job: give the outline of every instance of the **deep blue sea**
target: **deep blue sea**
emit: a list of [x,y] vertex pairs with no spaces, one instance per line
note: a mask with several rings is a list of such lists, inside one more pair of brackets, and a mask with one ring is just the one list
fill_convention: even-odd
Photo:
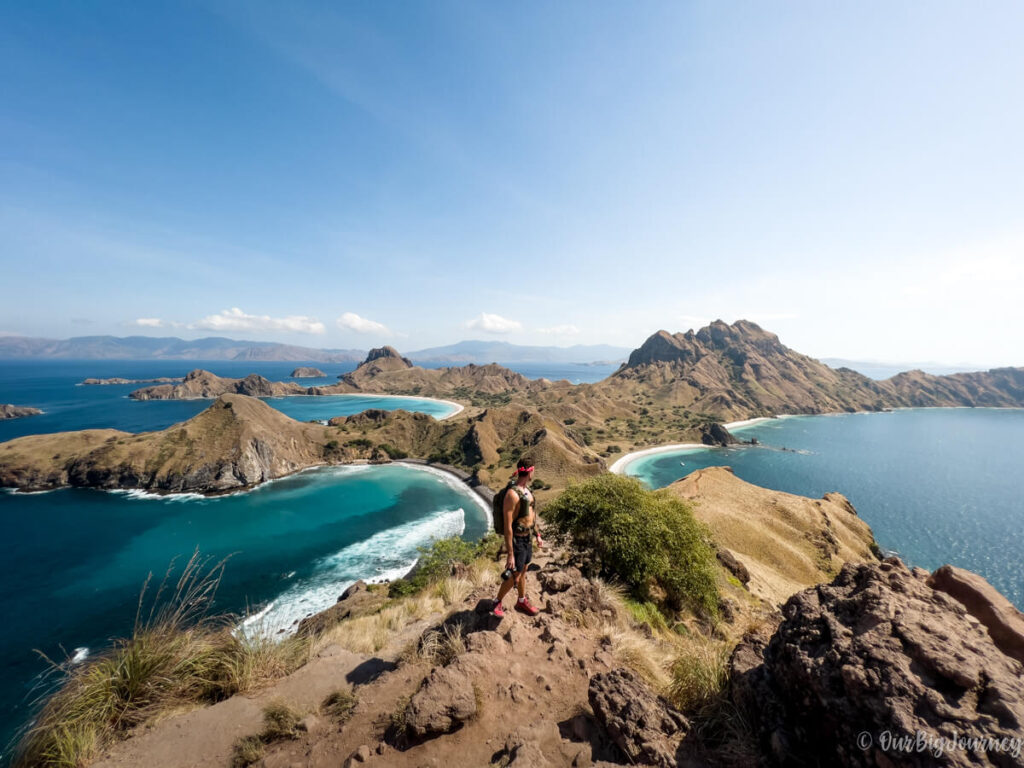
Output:
[[[56,660],[94,653],[131,629],[140,588],[149,573],[161,578],[171,561],[185,562],[195,549],[219,559],[231,554],[218,596],[218,611],[259,613],[263,631],[289,630],[304,616],[332,605],[346,586],[355,580],[399,577],[415,563],[418,547],[437,537],[460,534],[469,539],[479,538],[486,530],[489,510],[474,493],[447,475],[424,468],[390,465],[315,469],[263,485],[255,490],[211,499],[192,494],[159,497],[137,492],[117,493],[72,488],[33,495],[0,491],[0,555],[5,565],[0,591],[0,664],[0,750],[29,715],[27,696],[45,665],[33,651],[38,648]],[[160,429],[207,408],[211,401],[131,401],[126,396],[133,386],[76,386],[85,376],[138,378],[181,375],[200,365],[220,375],[241,376],[254,371],[273,379],[286,379],[295,363],[126,362],[116,361],[52,362],[0,361],[0,401],[43,407],[45,415],[0,422],[0,441],[31,433],[109,426],[130,431]],[[442,416],[450,410],[444,404],[398,398],[268,398],[271,405],[298,419],[326,418],[372,407],[403,407]],[[345,369],[321,365],[331,380]]]
[[816,498],[830,491],[840,491],[852,501],[860,516],[870,524],[880,545],[900,555],[906,562],[932,570],[947,562],[980,573],[1018,606],[1024,608],[1024,571],[1021,558],[1024,542],[1024,409],[910,409],[883,413],[785,417],[734,430],[738,438],[757,438],[761,446],[688,450],[643,457],[625,466],[626,471],[653,487],[663,487],[697,469],[709,466],[729,465],[739,477],[757,485]]

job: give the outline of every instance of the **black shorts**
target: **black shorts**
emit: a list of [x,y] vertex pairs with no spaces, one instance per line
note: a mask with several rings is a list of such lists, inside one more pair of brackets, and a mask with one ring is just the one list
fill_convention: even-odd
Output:
[[532,536],[513,536],[513,551],[515,566],[514,570],[517,574],[525,571],[528,565],[532,560]]

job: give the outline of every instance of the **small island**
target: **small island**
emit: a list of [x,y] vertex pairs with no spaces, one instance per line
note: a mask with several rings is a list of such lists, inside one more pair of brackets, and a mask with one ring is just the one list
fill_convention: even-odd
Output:
[[18,406],[7,404],[0,404],[0,420],[20,418],[42,414],[44,412],[38,408]]
[[321,378],[326,377],[326,374],[320,369],[313,367],[297,367],[290,375],[291,378]]
[[183,381],[183,377],[164,377],[137,379],[133,379],[117,377],[107,378],[92,378],[90,377],[83,380],[79,385],[86,386],[126,385],[139,384],[165,384],[178,383]]

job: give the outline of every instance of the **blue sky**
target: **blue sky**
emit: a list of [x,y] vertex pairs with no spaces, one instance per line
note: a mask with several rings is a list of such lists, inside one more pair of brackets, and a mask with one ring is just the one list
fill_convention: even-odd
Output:
[[1024,5],[1017,3],[520,3],[96,3],[42,2],[0,4],[0,267],[4,282],[0,332],[58,337],[99,333],[260,338],[318,347],[366,347],[388,342],[406,350],[473,337],[543,344],[607,343],[635,346],[656,329],[685,330],[717,317],[754,319],[798,350],[819,356],[1024,365],[1024,67]]

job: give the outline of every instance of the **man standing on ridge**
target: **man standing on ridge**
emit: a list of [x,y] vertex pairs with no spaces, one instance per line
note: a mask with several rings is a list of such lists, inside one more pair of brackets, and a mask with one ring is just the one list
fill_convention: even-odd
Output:
[[539,609],[531,605],[526,597],[526,570],[532,559],[532,536],[536,535],[538,547],[544,547],[538,526],[533,495],[529,488],[533,475],[534,467],[528,459],[519,459],[514,482],[505,489],[502,503],[505,545],[507,550],[506,573],[510,574],[503,582],[494,603],[493,614],[499,618],[504,616],[502,601],[515,584],[519,595],[515,609],[530,616],[538,614]]

